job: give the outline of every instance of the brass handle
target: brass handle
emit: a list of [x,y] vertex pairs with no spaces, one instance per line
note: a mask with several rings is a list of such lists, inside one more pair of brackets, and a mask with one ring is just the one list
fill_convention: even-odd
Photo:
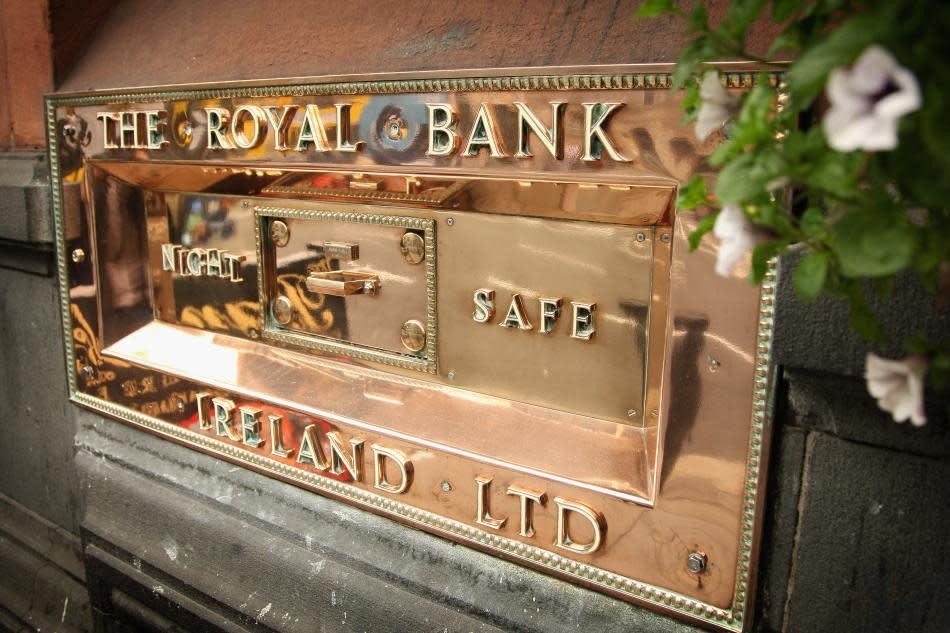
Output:
[[380,284],[378,276],[367,273],[348,271],[329,271],[325,272],[311,272],[306,281],[307,289],[313,293],[336,296],[345,296],[357,294],[376,294]]

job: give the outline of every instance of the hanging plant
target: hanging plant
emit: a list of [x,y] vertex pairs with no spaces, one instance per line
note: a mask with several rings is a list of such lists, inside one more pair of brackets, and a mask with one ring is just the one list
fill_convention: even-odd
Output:
[[[938,3],[898,0],[853,3],[847,0],[733,0],[719,24],[711,26],[703,2],[694,2],[688,10],[672,0],[646,0],[636,12],[641,19],[669,13],[685,20],[689,40],[677,59],[673,87],[684,90],[685,123],[693,123],[700,141],[722,130],[722,139],[708,159],[717,172],[713,191],[700,174],[679,189],[677,209],[712,208],[689,238],[694,250],[710,231],[718,238],[717,273],[729,276],[735,264],[751,251],[750,282],[760,284],[771,258],[800,250],[792,279],[797,296],[808,303],[825,293],[849,302],[852,328],[874,345],[886,342],[885,332],[869,305],[870,292],[887,298],[898,275],[910,271],[929,292],[941,295],[938,305],[950,298],[950,105],[944,91],[950,83],[950,65],[946,64],[950,13]],[[888,361],[872,353],[867,355],[865,375],[870,394],[899,422],[926,423],[923,399],[925,376],[936,389],[945,388],[950,368],[950,340],[930,340],[920,335],[904,342],[907,357]],[[740,94],[728,92],[716,63],[729,58],[758,62],[763,70],[752,89]],[[764,57],[749,53],[745,41],[750,28],[766,11],[781,30]]]

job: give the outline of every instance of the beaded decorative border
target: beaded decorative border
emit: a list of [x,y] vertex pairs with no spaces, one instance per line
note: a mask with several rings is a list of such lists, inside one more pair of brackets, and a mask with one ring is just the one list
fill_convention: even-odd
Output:
[[[750,585],[754,580],[752,560],[758,529],[756,510],[763,494],[762,453],[770,429],[771,396],[771,355],[774,295],[777,282],[774,261],[762,285],[755,355],[755,379],[752,416],[746,463],[744,495],[732,608],[723,609],[678,593],[632,579],[454,521],[334,480],[324,478],[92,396],[78,391],[69,302],[61,180],[56,129],[56,107],[162,101],[292,96],[531,90],[574,90],[671,89],[672,73],[619,72],[603,74],[572,74],[339,82],[248,87],[136,90],[46,98],[47,132],[57,248],[57,263],[70,399],[78,404],[174,438],[212,454],[248,464],[275,475],[351,501],[359,505],[447,535],[455,539],[498,552],[627,597],[642,604],[655,605],[686,618],[736,632],[743,631],[749,612]],[[753,85],[756,72],[725,72],[723,81],[728,88],[747,88]]]
[[[437,370],[437,316],[435,234],[435,224],[433,220],[414,217],[315,210],[270,206],[254,207],[258,249],[258,288],[262,320],[262,338],[274,340],[287,344],[306,347],[363,360],[381,363],[386,365],[419,370],[434,374]],[[264,281],[264,240],[260,239],[261,221],[263,217],[291,218],[324,221],[349,222],[414,229],[424,231],[426,296],[426,343],[422,356],[412,356],[359,345],[295,333],[273,325],[267,309],[268,292]]]

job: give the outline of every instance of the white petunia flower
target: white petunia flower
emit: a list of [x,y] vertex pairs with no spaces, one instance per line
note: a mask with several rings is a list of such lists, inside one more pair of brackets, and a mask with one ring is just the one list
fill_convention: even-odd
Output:
[[740,100],[738,96],[729,94],[722,85],[717,71],[711,69],[705,75],[700,88],[701,105],[698,112],[695,133],[700,142],[705,141],[707,137],[735,115],[739,108]]
[[879,357],[872,353],[868,353],[866,359],[865,377],[869,393],[876,399],[880,408],[890,413],[896,422],[902,422],[909,419],[914,426],[922,426],[927,422],[924,407],[924,379],[929,364],[924,356],[911,356],[903,360],[890,360]]
[[865,50],[850,69],[836,69],[830,75],[826,89],[826,93],[831,105],[822,122],[824,132],[830,146],[836,150],[845,152],[860,149],[871,151],[894,149],[897,145],[898,118],[921,107],[921,97],[919,85],[915,77],[908,69],[901,67],[890,53],[879,45],[872,45]]
[[739,205],[727,204],[721,211],[713,227],[713,232],[720,240],[715,269],[716,273],[724,277],[728,277],[735,266],[743,257],[747,253],[760,243],[768,240],[770,236],[766,231],[756,226],[750,221]]

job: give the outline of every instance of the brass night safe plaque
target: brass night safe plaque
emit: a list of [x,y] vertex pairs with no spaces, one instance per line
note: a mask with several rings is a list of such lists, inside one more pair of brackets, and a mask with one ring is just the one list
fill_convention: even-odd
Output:
[[[711,246],[688,254],[687,237],[699,218],[675,212],[676,188],[705,167],[716,140],[700,145],[684,127],[667,66],[486,71],[470,77],[453,74],[331,78],[52,95],[47,105],[63,316],[71,397],[78,404],[235,463],[617,597],[720,628],[742,630],[751,609],[769,415],[772,274],[760,292],[743,279],[715,276]],[[739,90],[752,78],[739,66],[727,79]]]

